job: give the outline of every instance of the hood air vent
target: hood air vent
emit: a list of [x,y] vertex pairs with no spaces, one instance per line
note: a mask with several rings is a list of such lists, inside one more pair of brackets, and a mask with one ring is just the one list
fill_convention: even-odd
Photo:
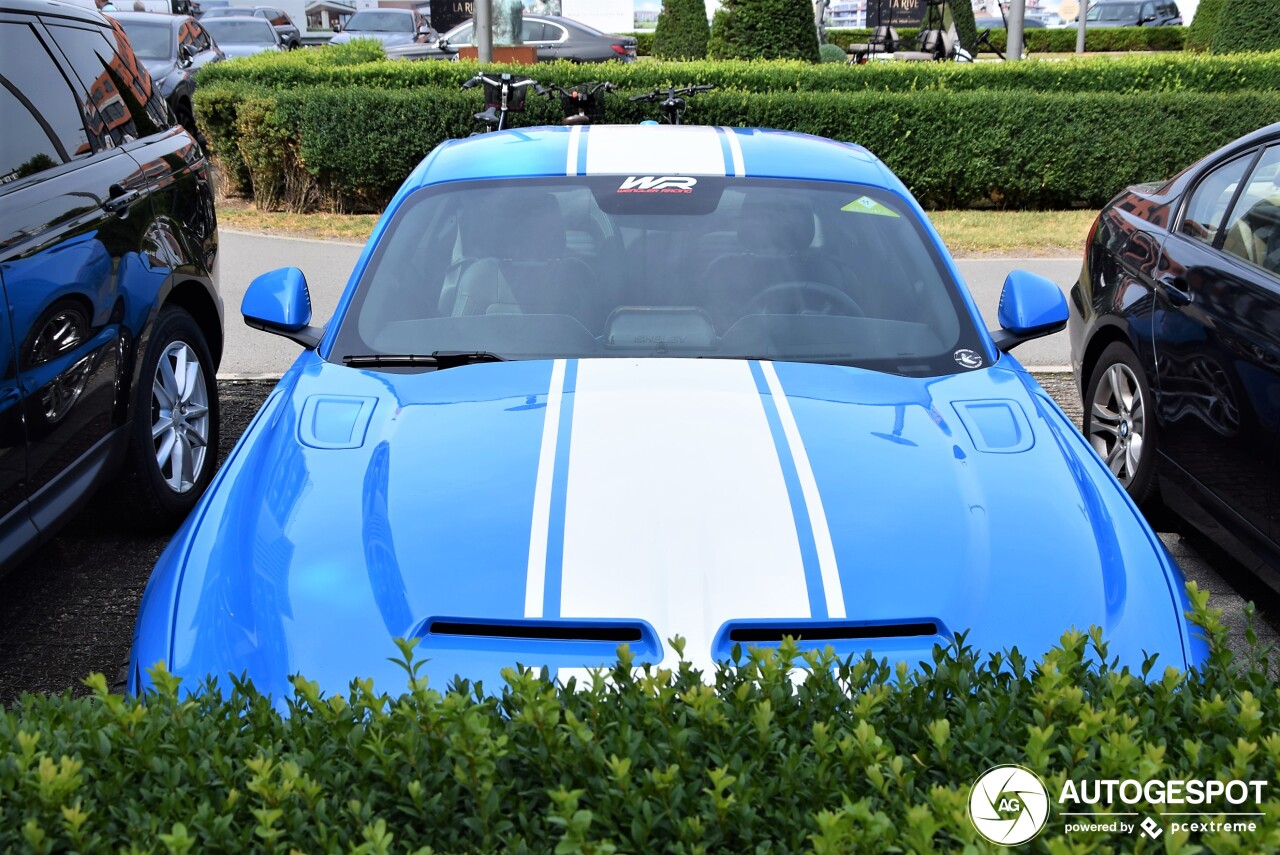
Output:
[[537,620],[510,620],[496,621],[449,617],[433,617],[423,622],[417,633],[425,649],[462,649],[525,652],[544,654],[575,652],[587,657],[601,656],[611,661],[619,645],[627,643],[635,654],[642,657],[661,657],[661,647],[654,629],[645,621]]
[[927,657],[935,644],[947,645],[951,644],[951,633],[941,621],[931,618],[882,622],[814,620],[741,620],[728,622],[721,626],[713,643],[713,654],[716,659],[731,659],[734,645],[764,647],[778,646],[787,635],[795,639],[800,650],[821,650],[830,646],[838,656],[860,655],[869,650],[876,656],[911,659]]
[[770,626],[766,627],[736,626],[729,630],[729,641],[735,643],[753,644],[768,643],[780,643],[784,637],[790,636],[801,642],[856,640],[933,636],[938,634],[937,624],[932,622],[874,625],[826,625],[802,624]]

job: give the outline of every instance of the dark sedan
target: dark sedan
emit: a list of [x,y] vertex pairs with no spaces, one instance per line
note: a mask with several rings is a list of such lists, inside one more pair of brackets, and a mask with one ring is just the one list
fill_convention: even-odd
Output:
[[203,21],[207,29],[224,52],[230,58],[252,56],[260,53],[280,52],[286,50],[278,34],[268,21],[261,18],[241,17],[228,17],[224,18],[207,18]]
[[226,6],[211,9],[204,13],[203,18],[211,20],[221,17],[258,17],[269,21],[279,36],[282,44],[288,49],[292,50],[301,46],[301,31],[284,11],[276,7],[259,6],[251,7],[239,7]]
[[132,48],[158,86],[175,117],[191,134],[199,139],[192,107],[196,72],[207,64],[225,59],[225,55],[198,20],[185,16],[171,16],[142,12],[114,12],[110,15],[123,26]]
[[1219,543],[1276,589],[1280,589],[1280,304],[1280,123],[1232,142],[1164,184],[1132,187],[1103,209],[1089,236],[1081,278],[1073,289],[1070,331],[1073,359],[1085,403],[1084,429],[1089,441],[1138,503],[1149,510],[1165,506]]
[[[633,61],[636,55],[636,42],[635,37],[607,34],[579,22],[562,17],[529,15],[523,15],[522,43],[537,47],[537,60],[541,62],[561,59],[582,63],[604,62],[608,60]],[[474,27],[471,20],[452,28],[436,42],[387,48],[388,58],[417,59],[453,59],[459,47],[472,44]]]

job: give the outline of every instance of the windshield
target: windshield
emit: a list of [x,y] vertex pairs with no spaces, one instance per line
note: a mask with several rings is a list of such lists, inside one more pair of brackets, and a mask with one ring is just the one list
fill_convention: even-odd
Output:
[[172,28],[167,21],[156,22],[131,21],[119,21],[125,30],[134,53],[143,60],[159,60],[172,58]]
[[256,14],[254,9],[223,7],[218,7],[205,12],[201,19],[209,19],[221,17],[252,17]]
[[352,16],[345,27],[345,31],[384,32],[400,32],[409,33],[414,32],[413,15],[386,11],[361,11]]
[[1110,4],[1100,4],[1095,6],[1088,11],[1086,21],[1116,21],[1137,20],[1138,10],[1138,4],[1120,3],[1112,3]]
[[848,364],[908,375],[954,374],[961,349],[982,353],[981,339],[950,276],[911,208],[891,193],[861,185],[740,178],[633,176],[591,176],[463,182],[422,189],[401,205],[381,239],[338,329],[331,356],[425,354],[437,351],[488,351],[508,359],[617,356],[753,357]]
[[210,20],[204,23],[206,29],[219,44],[276,44],[275,31],[267,21],[260,19],[229,19],[222,20]]

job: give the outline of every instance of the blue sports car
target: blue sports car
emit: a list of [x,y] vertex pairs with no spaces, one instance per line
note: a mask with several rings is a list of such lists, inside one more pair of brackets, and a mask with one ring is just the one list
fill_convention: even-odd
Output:
[[639,660],[672,665],[677,634],[687,659],[706,669],[738,645],[773,645],[792,634],[802,645],[916,661],[964,630],[978,648],[1042,654],[1069,628],[1103,627],[1122,663],[1140,665],[1145,651],[1180,669],[1198,663],[1206,650],[1186,620],[1182,573],[1077,429],[1007,350],[1066,324],[1066,302],[1054,283],[1016,270],[1005,283],[997,331],[987,333],[947,251],[904,185],[865,148],[787,132],[685,126],[599,126],[510,130],[442,144],[411,174],[374,231],[330,323],[313,328],[306,282],[296,268],[264,274],[252,284],[242,306],[248,324],[298,341],[305,350],[269,397],[203,500],[159,561],[141,605],[129,689],[146,689],[146,668],[160,660],[194,687],[205,675],[247,674],[261,691],[288,697],[297,672],[335,693],[359,675],[392,692],[405,686],[393,638],[416,638],[435,686],[458,674],[493,685],[505,665],[545,666],[561,678],[614,661],[618,644],[628,643]]

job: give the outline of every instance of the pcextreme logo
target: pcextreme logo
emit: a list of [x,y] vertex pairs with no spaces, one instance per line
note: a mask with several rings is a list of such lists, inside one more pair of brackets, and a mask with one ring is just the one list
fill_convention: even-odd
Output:
[[973,785],[969,800],[969,813],[976,830],[990,842],[1002,845],[1017,845],[1033,839],[1045,826],[1049,817],[1049,798],[1046,786],[1036,774],[1023,767],[1011,764],[993,767],[978,778]]

